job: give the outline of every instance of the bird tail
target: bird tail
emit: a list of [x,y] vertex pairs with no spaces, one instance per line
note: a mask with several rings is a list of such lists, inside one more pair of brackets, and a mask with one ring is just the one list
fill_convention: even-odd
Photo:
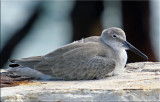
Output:
[[37,56],[35,57],[23,58],[19,60],[11,59],[8,61],[12,63],[8,65],[10,66],[8,67],[17,67],[21,66],[25,67],[34,68],[35,65],[41,61],[41,56]]

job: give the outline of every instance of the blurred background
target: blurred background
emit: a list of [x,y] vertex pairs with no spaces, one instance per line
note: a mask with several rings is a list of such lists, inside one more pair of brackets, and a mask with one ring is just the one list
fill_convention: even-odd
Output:
[[[118,0],[114,1],[110,1],[106,0],[102,1],[94,1],[58,0],[45,0],[47,1],[39,0],[2,0],[1,3],[1,48],[0,52],[1,58],[1,64],[0,68],[7,68],[8,59],[17,59],[25,57],[44,55],[64,45],[72,42],[79,39],[91,36],[100,36],[103,29],[111,27],[118,27],[122,28],[125,32],[127,36],[127,40],[133,45],[144,53],[149,57],[149,61],[160,61],[160,0],[142,1],[122,1]],[[128,56],[128,62],[134,62],[145,61],[145,60],[131,52],[127,50]]]

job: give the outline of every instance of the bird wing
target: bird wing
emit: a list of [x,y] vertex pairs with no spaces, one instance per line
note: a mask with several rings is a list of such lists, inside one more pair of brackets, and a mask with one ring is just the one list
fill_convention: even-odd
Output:
[[87,44],[86,43],[94,42],[92,43],[96,42],[95,43],[99,41],[99,37],[97,36],[94,36],[90,37],[76,41],[74,41],[74,42],[63,46],[45,55],[46,58],[49,57],[55,56],[53,57],[57,56],[61,55],[61,54],[71,50],[74,49],[82,47],[83,47]]
[[77,41],[76,41],[70,44],[68,44],[49,53],[43,56],[36,56],[32,57],[24,58],[18,60],[14,59],[8,60],[13,64],[8,65],[11,67],[16,67],[17,65],[17,64],[22,66],[32,68],[34,69],[34,67],[37,63],[41,62],[44,57],[45,59],[48,58],[55,59],[62,54],[71,50],[77,48],[83,47],[86,43],[90,42],[94,42],[98,41],[99,37],[97,36],[92,36],[94,37],[90,37]]
[[[48,57],[44,56],[44,59],[39,63],[35,65],[35,69],[45,74],[55,76],[53,77],[61,78],[69,80],[78,79],[88,79],[99,78],[103,77],[108,73],[114,70],[115,66],[115,61],[112,59],[111,59],[101,56],[103,53],[101,50],[101,44],[96,42],[90,42],[88,43],[84,43],[82,47],[82,45],[79,45],[72,49],[68,50],[65,50],[65,47],[62,49],[66,51],[67,52],[59,53],[57,57],[53,56]],[[68,47],[66,47],[66,49],[70,48]]]

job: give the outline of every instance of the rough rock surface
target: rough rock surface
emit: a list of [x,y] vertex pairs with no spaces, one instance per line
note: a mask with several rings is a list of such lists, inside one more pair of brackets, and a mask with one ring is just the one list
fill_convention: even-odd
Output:
[[71,81],[34,81],[28,84],[20,84],[19,86],[5,87],[1,88],[1,101],[59,101],[57,102],[62,101],[62,102],[69,101],[73,102],[74,101],[99,101],[103,102],[110,101],[160,101],[160,62],[141,62],[137,63],[133,63],[127,64],[124,72],[116,76],[105,78],[107,79],[95,80]]

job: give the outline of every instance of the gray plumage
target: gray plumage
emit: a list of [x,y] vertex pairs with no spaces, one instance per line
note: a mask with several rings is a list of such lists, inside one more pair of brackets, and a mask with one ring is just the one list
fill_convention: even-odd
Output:
[[[126,49],[121,42],[126,40],[125,34],[124,33],[121,29],[113,27],[103,31],[101,36],[95,36],[86,38],[72,43],[64,46],[50,53],[43,56],[40,56],[25,58],[18,60],[11,60],[12,63],[15,63],[21,65],[19,66],[28,67],[34,69],[43,73],[44,74],[52,76],[56,78],[58,78],[66,80],[81,80],[96,79],[100,79],[105,77],[109,75],[113,75],[115,74],[125,66],[127,59],[127,57],[125,49]],[[116,39],[112,36],[115,35],[120,38]],[[112,44],[108,44],[108,42],[110,43]],[[118,43],[113,43],[116,42]]]

